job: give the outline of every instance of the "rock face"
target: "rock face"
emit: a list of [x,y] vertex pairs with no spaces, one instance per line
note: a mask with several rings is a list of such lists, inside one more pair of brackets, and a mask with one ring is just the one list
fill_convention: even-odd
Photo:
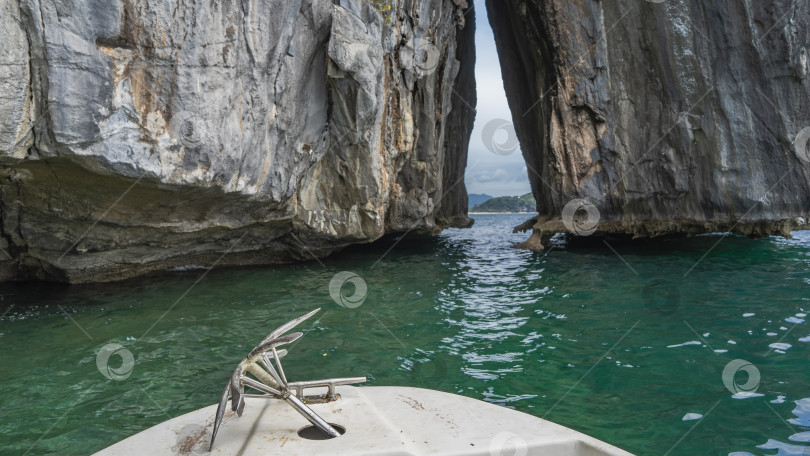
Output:
[[239,2],[149,2],[145,0],[8,0],[0,5],[0,154],[1,280],[32,278],[73,282],[116,280],[156,270],[191,265],[282,263],[325,256],[349,244],[367,242],[396,231],[435,232],[444,227],[469,225],[463,175],[475,104],[474,59],[474,13],[463,0],[246,0]]
[[490,21],[494,30],[507,94],[540,215],[518,228],[535,230],[527,246],[538,249],[555,232],[572,231],[579,234],[626,233],[637,236],[728,231],[756,236],[772,234],[789,235],[790,230],[805,227],[810,210],[810,159],[807,152],[810,122],[810,25],[810,2],[799,0],[756,2],[685,0],[486,0]]

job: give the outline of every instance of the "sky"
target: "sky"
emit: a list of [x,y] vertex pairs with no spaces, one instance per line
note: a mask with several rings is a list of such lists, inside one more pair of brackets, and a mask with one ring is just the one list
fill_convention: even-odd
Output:
[[516,196],[531,192],[526,168],[511,122],[511,117],[503,87],[503,83],[493,34],[488,21],[484,0],[475,0],[476,28],[476,72],[478,103],[476,120],[471,138],[465,180],[468,193],[488,194],[492,196]]

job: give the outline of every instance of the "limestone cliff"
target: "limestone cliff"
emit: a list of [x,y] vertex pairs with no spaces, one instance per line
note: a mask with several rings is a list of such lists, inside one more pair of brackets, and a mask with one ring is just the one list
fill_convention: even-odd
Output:
[[[528,246],[538,248],[555,232],[626,233],[638,236],[726,231],[752,235],[788,234],[791,229],[805,227],[810,208],[810,158],[807,153],[810,122],[810,26],[810,2],[803,0],[780,0],[767,2],[686,0],[487,0],[488,15],[494,30],[506,90],[540,215],[520,228],[535,230]],[[583,199],[569,207],[568,218],[575,217],[573,231],[563,218],[566,206],[574,199]]]
[[443,227],[468,225],[466,191],[462,182],[474,112],[474,13],[464,0],[245,0],[234,2],[115,0],[6,0],[0,4],[0,201],[1,230],[0,279],[36,278],[74,282],[113,280],[177,266],[281,263],[324,256],[351,243],[367,242],[397,231],[435,232]]

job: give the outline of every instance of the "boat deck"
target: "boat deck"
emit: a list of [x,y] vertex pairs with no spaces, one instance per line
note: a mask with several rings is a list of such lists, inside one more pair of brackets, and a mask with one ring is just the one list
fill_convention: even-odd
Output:
[[[405,456],[412,455],[495,456],[504,455],[527,456],[544,455],[567,456],[632,456],[631,454],[578,432],[524,413],[465,397],[432,390],[403,387],[359,387],[343,386],[336,389],[341,398],[333,402],[311,405],[312,409],[327,421],[345,428],[345,434],[335,439],[311,440],[299,436],[298,431],[311,425],[283,401],[247,397],[243,416],[239,417],[228,409],[211,455],[271,455],[306,456],[329,455]],[[212,405],[159,424],[99,452],[97,456],[142,454],[161,455],[207,454],[216,405]]]

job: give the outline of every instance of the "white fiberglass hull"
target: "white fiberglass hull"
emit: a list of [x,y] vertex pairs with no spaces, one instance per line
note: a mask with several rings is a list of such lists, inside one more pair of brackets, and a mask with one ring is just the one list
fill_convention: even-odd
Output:
[[[211,455],[263,455],[316,456],[327,455],[406,456],[410,455],[497,456],[505,455],[526,456],[546,455],[563,456],[633,456],[627,452],[565,427],[511,409],[456,395],[431,390],[405,387],[361,387],[341,386],[336,389],[341,397],[337,401],[310,405],[312,409],[327,421],[345,427],[345,435],[329,440],[311,440],[300,437],[297,432],[311,424],[283,401],[248,397],[243,415],[239,417],[228,409]],[[207,454],[216,405],[212,405],[159,424],[99,452],[97,456],[148,454],[153,455]]]

